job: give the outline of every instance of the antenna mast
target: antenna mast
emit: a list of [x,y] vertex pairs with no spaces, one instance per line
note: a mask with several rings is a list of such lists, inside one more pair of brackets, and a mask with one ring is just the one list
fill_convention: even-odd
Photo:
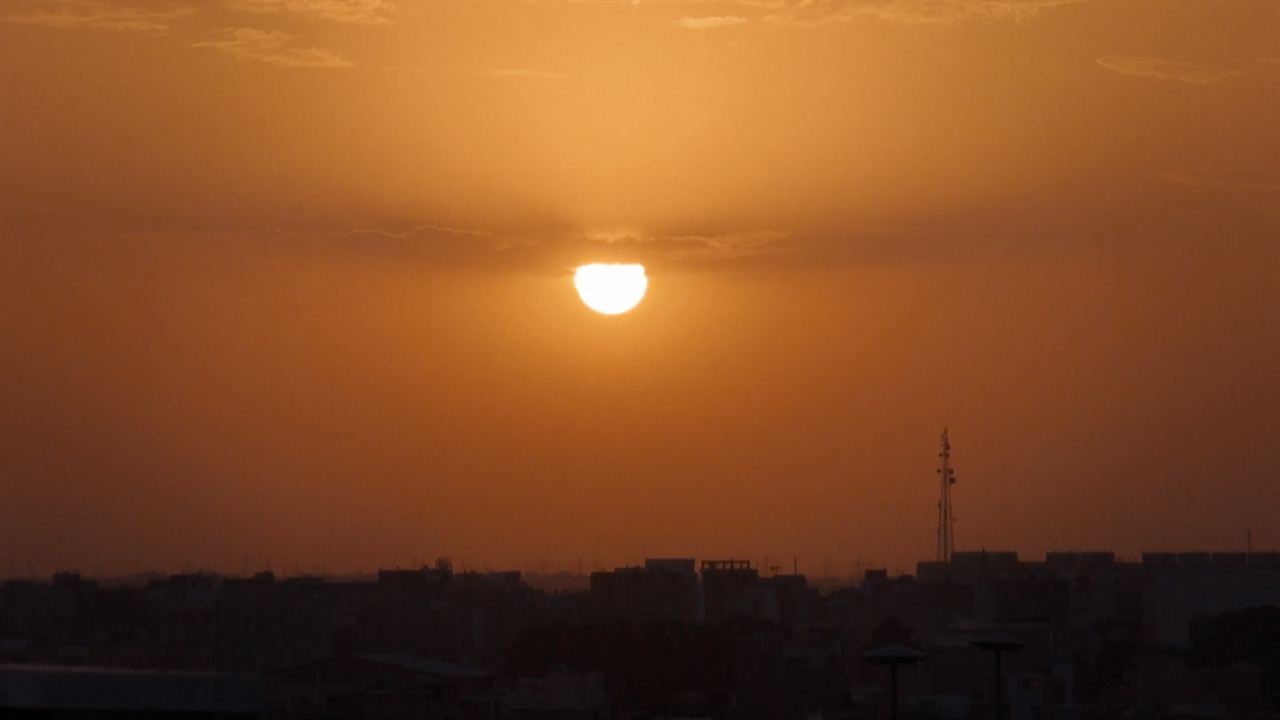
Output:
[[941,438],[940,467],[937,471],[940,481],[940,493],[938,505],[937,544],[936,558],[937,562],[950,562],[954,547],[954,518],[952,512],[951,495],[950,488],[955,482],[954,472],[950,465],[950,446],[947,429],[944,428]]

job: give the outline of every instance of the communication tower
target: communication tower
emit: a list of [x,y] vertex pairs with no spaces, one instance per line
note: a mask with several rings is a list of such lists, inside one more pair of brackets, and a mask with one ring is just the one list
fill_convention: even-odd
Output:
[[956,481],[954,472],[950,465],[950,446],[947,428],[944,428],[941,438],[940,466],[937,471],[940,481],[940,493],[938,505],[937,545],[936,558],[937,562],[950,562],[954,547],[954,519],[951,500],[951,487]]

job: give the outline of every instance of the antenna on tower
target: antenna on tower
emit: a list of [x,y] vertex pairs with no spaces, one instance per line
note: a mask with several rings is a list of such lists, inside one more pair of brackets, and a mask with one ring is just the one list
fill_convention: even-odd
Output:
[[950,465],[950,448],[948,430],[944,428],[941,438],[940,466],[937,471],[940,481],[940,493],[938,505],[937,545],[936,558],[937,562],[950,562],[954,547],[954,520],[951,501],[951,486],[956,482],[954,472]]

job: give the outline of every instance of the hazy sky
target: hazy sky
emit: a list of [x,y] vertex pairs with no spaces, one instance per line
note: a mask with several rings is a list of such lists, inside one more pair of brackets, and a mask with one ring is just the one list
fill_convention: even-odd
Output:
[[[1280,544],[1280,2],[1262,0],[648,3],[138,2],[0,2],[0,574],[194,567],[349,570],[447,555],[470,566],[611,565],[662,555],[799,559],[802,572],[847,572],[856,562],[907,569],[933,553],[938,432],[950,426],[954,447],[957,544],[963,549],[1242,549],[1248,527],[1258,548]],[[584,308],[569,278],[579,262],[643,261],[651,290],[637,311],[609,319]]]

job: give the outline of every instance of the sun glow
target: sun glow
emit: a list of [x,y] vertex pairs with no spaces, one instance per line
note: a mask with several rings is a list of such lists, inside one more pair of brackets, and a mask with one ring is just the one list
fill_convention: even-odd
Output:
[[643,266],[639,264],[611,264],[595,263],[578,267],[574,275],[574,285],[583,303],[596,312],[608,315],[617,315],[633,309],[643,298],[647,290],[648,280]]

